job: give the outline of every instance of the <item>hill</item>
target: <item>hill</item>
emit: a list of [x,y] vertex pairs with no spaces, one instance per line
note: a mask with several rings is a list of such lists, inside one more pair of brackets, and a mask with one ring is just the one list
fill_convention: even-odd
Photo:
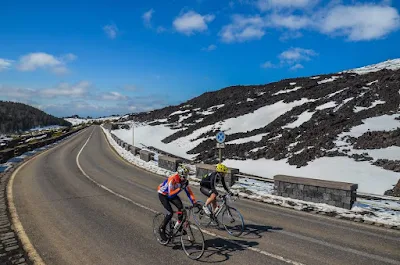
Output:
[[41,127],[54,125],[65,126],[71,126],[71,124],[63,119],[55,117],[44,112],[38,109],[31,106],[25,104],[12,102],[0,101],[0,133],[4,134],[8,133],[12,133],[24,131],[37,127]]
[[[357,69],[318,76],[289,79],[264,85],[228,87],[215,92],[209,92],[177,106],[173,106],[145,113],[130,115],[128,119],[137,121],[139,125],[135,130],[135,144],[142,143],[195,161],[212,163],[216,162],[215,135],[218,130],[224,130],[227,134],[224,158],[226,163],[247,173],[271,177],[278,173],[314,177],[360,183],[359,178],[371,185],[363,191],[377,190],[381,193],[395,184],[400,177],[400,157],[400,58]],[[132,133],[121,131],[119,137],[131,143]],[[377,184],[371,179],[372,175],[383,180]]]

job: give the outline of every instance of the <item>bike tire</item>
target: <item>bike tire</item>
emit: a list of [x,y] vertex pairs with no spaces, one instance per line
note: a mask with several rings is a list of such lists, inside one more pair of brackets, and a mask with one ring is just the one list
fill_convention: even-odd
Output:
[[200,259],[203,255],[205,251],[205,241],[204,236],[200,228],[197,224],[188,222],[184,225],[180,239],[181,237],[181,244],[183,249],[185,253],[190,259],[195,260],[196,260]]
[[[195,208],[193,208],[191,209],[191,213],[196,224],[201,227],[208,227],[210,224],[212,220],[209,216],[207,216],[201,206],[201,208],[199,211]],[[202,206],[205,204],[201,201],[196,201]]]
[[[243,217],[239,211],[235,208],[231,207],[226,207],[223,212],[221,220],[223,225],[225,229],[229,234],[233,236],[238,237],[243,233],[244,229],[244,222]],[[238,224],[234,226],[231,226],[232,220],[237,222]]]
[[162,223],[164,219],[165,215],[163,213],[159,213],[155,215],[153,219],[153,234],[155,237],[158,243],[162,245],[167,245],[170,241],[170,236],[169,238],[170,230],[170,226],[168,225],[166,226],[166,230],[165,232],[167,236],[167,240],[165,242],[161,237],[159,231],[159,227]]

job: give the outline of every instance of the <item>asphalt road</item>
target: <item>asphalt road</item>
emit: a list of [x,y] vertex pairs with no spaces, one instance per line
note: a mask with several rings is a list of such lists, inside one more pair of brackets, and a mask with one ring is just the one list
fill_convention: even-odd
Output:
[[[207,251],[200,261],[191,261],[178,246],[162,246],[157,243],[152,234],[152,222],[155,211],[163,211],[155,188],[164,178],[142,170],[120,159],[111,148],[99,127],[91,127],[84,132],[72,138],[63,144],[32,160],[18,172],[13,187],[15,204],[22,224],[30,240],[47,265],[57,264],[192,264],[196,263],[237,264],[380,264],[400,264],[400,232],[301,212],[242,199],[234,203],[243,215],[247,226],[246,231],[239,239],[228,237],[226,231],[214,229],[207,229],[218,236],[206,235]],[[195,194],[198,199],[205,200],[195,185]],[[180,197],[189,202],[183,193]]]

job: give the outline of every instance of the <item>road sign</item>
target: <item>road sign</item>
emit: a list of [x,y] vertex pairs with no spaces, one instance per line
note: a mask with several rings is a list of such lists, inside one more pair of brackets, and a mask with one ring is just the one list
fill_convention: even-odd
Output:
[[224,133],[224,132],[221,131],[217,133],[216,138],[216,139],[218,143],[222,143],[224,142],[226,137]]
[[216,147],[220,149],[221,149],[225,148],[225,144],[223,143],[217,143],[217,146]]

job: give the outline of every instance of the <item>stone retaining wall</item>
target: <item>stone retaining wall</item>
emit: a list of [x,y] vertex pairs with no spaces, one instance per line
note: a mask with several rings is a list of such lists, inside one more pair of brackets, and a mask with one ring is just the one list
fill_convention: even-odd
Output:
[[[203,176],[209,173],[215,172],[215,165],[205,164],[196,164],[196,177],[200,179],[204,177]],[[239,174],[239,169],[231,168],[229,168],[229,170],[225,177],[225,180],[228,186],[229,187],[233,185],[234,185],[238,178],[235,174]]]
[[146,150],[140,150],[140,159],[146,161],[144,162],[148,162],[154,159],[154,153]]
[[359,185],[351,183],[327,181],[318,179],[304,178],[281,175],[276,175],[274,178],[275,191],[276,195],[296,199],[318,203],[325,203],[330,205],[347,209],[351,209],[356,199],[356,191]]
[[160,167],[174,172],[177,171],[178,166],[182,163],[182,160],[180,159],[167,156],[163,155],[160,155],[158,158],[158,166]]

